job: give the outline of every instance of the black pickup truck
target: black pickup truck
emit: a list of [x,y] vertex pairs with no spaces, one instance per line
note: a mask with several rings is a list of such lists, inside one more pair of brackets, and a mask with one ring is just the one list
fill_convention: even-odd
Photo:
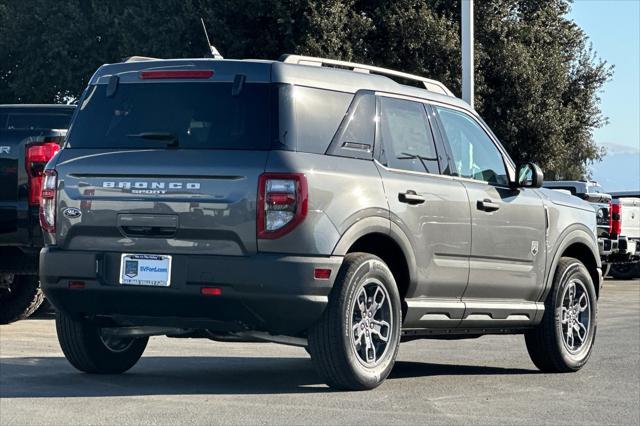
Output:
[[75,108],[73,105],[0,105],[0,324],[6,324],[29,316],[39,307],[43,300],[38,278],[38,253],[43,244],[38,215],[44,166],[58,151],[65,136]]

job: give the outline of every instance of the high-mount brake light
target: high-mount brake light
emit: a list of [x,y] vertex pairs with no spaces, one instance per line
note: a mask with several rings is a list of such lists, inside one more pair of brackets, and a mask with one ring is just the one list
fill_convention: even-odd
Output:
[[44,173],[40,203],[39,213],[40,225],[45,232],[54,233],[55,231],[56,212],[55,210],[57,186],[57,172],[54,170],[45,170]]
[[611,204],[610,227],[611,231],[610,233],[612,238],[615,238],[620,235],[622,226],[622,206],[619,200]]
[[308,205],[308,187],[305,175],[298,173],[265,173],[260,176],[259,181],[257,209],[257,238],[262,239],[274,239],[282,236],[289,232],[302,222],[307,215]]
[[154,70],[150,71],[141,71],[139,75],[140,79],[146,80],[149,79],[206,79],[211,78],[214,74],[214,70]]
[[43,143],[32,144],[27,146],[26,153],[25,165],[28,177],[28,201],[30,206],[38,206],[40,203],[40,198],[42,190],[43,175],[44,169],[47,163],[60,149],[58,138],[51,137],[45,139]]

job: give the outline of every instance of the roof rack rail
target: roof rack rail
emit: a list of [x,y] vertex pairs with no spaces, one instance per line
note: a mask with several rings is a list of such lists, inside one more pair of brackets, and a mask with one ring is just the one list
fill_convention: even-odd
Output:
[[356,63],[331,59],[307,56],[290,54],[281,56],[280,61],[294,64],[316,66],[326,66],[343,67],[351,70],[355,72],[379,74],[385,76],[402,78],[402,79],[421,82],[427,90],[445,95],[454,97],[453,93],[442,83],[436,80],[430,79],[415,75],[402,72],[379,67]]
[[159,58],[150,57],[140,56],[132,56],[124,59],[123,62],[127,63],[132,62],[138,62],[147,61],[158,60]]

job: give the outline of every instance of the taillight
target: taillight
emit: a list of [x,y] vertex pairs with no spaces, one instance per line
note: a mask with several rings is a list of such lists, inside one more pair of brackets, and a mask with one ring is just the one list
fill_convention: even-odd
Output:
[[48,233],[54,233],[55,231],[56,208],[57,174],[55,170],[46,170],[44,173],[44,177],[40,202],[39,216],[41,228]]
[[609,225],[609,229],[608,231],[610,235],[612,232],[612,201],[610,200],[608,204],[608,213]]
[[615,238],[620,235],[621,231],[622,219],[622,214],[621,210],[622,206],[619,202],[611,204],[611,214],[610,227],[611,231],[610,233],[612,238]]
[[48,162],[60,148],[57,142],[46,142],[41,144],[29,145],[26,151],[25,165],[28,177],[28,200],[30,205],[35,206],[40,205],[40,197],[42,190],[43,174],[44,168]]
[[294,173],[265,173],[260,176],[259,181],[257,211],[257,237],[263,239],[272,239],[277,238],[289,232],[305,219],[307,214],[308,204],[308,189],[306,177],[302,174]]

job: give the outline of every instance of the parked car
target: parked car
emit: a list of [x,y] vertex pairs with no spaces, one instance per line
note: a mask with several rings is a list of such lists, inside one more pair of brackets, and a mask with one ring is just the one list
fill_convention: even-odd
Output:
[[609,273],[613,278],[622,279],[640,278],[640,191],[625,191],[623,192],[614,192],[611,194],[613,198],[612,205],[613,226],[617,235],[619,235],[619,256],[616,262],[612,263]]
[[67,105],[0,105],[0,324],[6,324],[29,316],[39,307],[43,300],[38,278],[38,254],[44,243],[39,225],[38,212],[44,166],[58,150],[66,132],[75,107]]
[[[534,365],[546,372],[574,372],[585,365],[593,347],[601,272],[596,236],[596,218],[590,205],[572,196],[539,188],[544,178],[535,164],[515,165],[488,126],[468,104],[456,98],[442,83],[410,74],[353,63],[290,55],[278,61],[193,59],[143,60],[101,66],[90,80],[62,152],[45,170],[41,216],[47,243],[40,256],[40,274],[45,292],[59,311],[55,322],[62,351],[73,366],[88,373],[120,373],[132,367],[143,354],[150,335],[260,340],[305,346],[324,381],[338,389],[370,389],[380,384],[393,368],[400,341],[428,338],[473,338],[486,334],[523,334]],[[423,86],[400,85],[394,78]]]
[[623,192],[608,194],[597,182],[585,180],[581,181],[545,181],[543,186],[559,191],[564,191],[588,202],[592,205],[596,214],[598,229],[598,241],[600,256],[604,266],[604,275],[608,274],[615,278],[625,279],[638,276],[638,261],[640,257],[640,199],[637,192]]

